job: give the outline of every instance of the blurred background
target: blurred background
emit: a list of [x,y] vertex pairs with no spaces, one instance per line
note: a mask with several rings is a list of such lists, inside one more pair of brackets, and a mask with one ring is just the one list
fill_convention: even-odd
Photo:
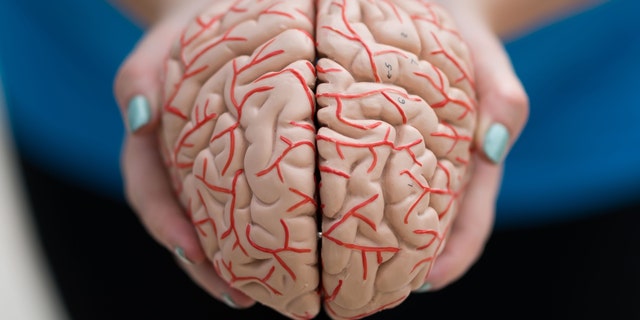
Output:
[[52,280],[51,273],[40,243],[37,238],[33,220],[25,194],[25,187],[17,166],[16,152],[6,116],[6,107],[4,103],[4,95],[0,87],[0,155],[0,204],[0,254],[3,258],[0,262],[0,319],[42,319],[63,320],[68,318],[57,289]]
[[[0,0],[0,77],[2,81],[0,171],[0,319],[112,319],[124,316],[165,319],[246,316],[275,319],[280,316],[261,306],[235,313],[206,295],[174,264],[173,257],[149,237],[124,200],[119,163],[120,146],[125,132],[112,92],[112,82],[119,65],[144,31],[105,1],[60,0],[56,1]],[[506,47],[531,99],[531,114],[526,129],[507,160],[504,180],[498,203],[496,227],[483,256],[464,278],[440,292],[412,296],[396,309],[373,317],[383,319],[421,310],[435,316],[512,315],[513,308],[527,314],[550,317],[640,319],[640,108],[640,18],[639,0],[614,0],[548,22],[505,39]]]

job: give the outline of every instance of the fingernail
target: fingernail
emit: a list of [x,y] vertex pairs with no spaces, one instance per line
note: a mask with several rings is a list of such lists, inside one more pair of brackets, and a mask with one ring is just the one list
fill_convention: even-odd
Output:
[[226,293],[223,293],[221,296],[222,299],[224,303],[228,305],[228,306],[232,308],[237,309],[238,307],[233,301],[230,295]]
[[193,262],[192,262],[187,258],[185,252],[183,251],[185,250],[180,247],[176,247],[174,250],[174,252],[179,259],[184,263],[189,265],[193,265]]
[[149,103],[147,99],[142,95],[135,95],[130,101],[128,105],[127,114],[128,124],[130,132],[134,132],[149,122],[151,117],[151,112]]
[[483,150],[485,154],[492,162],[496,163],[500,163],[503,159],[510,136],[508,131],[506,127],[500,123],[496,123],[491,125],[485,135],[484,140]]
[[414,291],[416,293],[424,293],[430,291],[431,287],[432,287],[430,283],[425,282],[422,286]]

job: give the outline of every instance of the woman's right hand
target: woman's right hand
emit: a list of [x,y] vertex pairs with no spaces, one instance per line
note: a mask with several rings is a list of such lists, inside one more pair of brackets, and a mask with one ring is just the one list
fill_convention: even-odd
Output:
[[168,54],[173,43],[190,20],[208,2],[199,0],[178,1],[169,0],[157,2],[165,4],[157,21],[143,21],[150,24],[143,36],[119,68],[114,84],[114,94],[128,131],[125,137],[121,160],[127,200],[146,229],[155,240],[176,255],[178,263],[195,282],[212,296],[234,308],[245,308],[253,305],[254,301],[243,293],[230,287],[224,280],[219,277],[203,252],[196,230],[175,196],[157,144],[157,131],[160,117],[161,89],[163,85],[161,75]]

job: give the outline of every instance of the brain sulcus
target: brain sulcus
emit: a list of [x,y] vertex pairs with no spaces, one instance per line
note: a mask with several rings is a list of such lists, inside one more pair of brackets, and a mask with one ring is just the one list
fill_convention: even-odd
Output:
[[214,1],[187,26],[173,48],[166,65],[160,140],[160,145],[176,194],[196,229],[209,260],[220,277],[259,302],[293,319],[314,318],[323,307],[333,319],[358,319],[398,305],[422,284],[444,244],[458,208],[471,167],[471,145],[476,122],[476,98],[470,54],[447,13],[433,2],[414,0],[286,0],[243,0],[237,1]]

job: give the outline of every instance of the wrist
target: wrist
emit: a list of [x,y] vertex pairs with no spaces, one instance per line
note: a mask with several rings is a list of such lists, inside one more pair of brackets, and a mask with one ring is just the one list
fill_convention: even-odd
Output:
[[496,33],[491,22],[487,4],[488,0],[431,0],[436,4],[440,5],[453,20],[456,27],[462,35],[466,42],[473,47],[482,43],[483,39],[478,39],[477,34],[490,35],[495,35]]
[[188,19],[196,15],[209,4],[212,3],[212,0],[150,0],[157,3],[157,6],[154,18],[150,22],[149,26],[152,26],[163,20],[174,19],[183,20]]
[[109,0],[109,2],[126,16],[143,29],[147,29],[154,26],[160,21],[176,17],[183,17],[187,15],[194,16],[197,12],[196,8],[202,8],[213,0]]

